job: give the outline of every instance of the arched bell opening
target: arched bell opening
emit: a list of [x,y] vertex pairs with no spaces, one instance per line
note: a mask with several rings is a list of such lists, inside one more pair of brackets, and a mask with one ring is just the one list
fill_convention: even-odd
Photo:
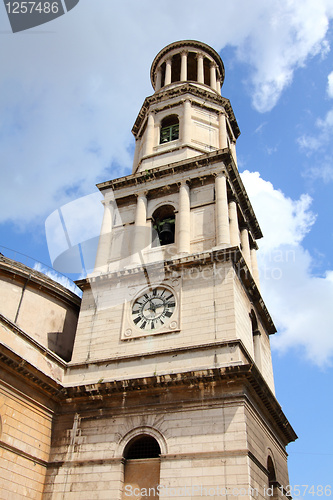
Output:
[[179,138],[179,120],[177,115],[170,115],[166,117],[161,121],[160,136],[160,144],[162,144],[176,140]]
[[159,444],[155,438],[145,434],[134,437],[126,446],[123,453],[123,458],[125,459],[124,468],[124,475],[123,500],[130,498],[134,499],[141,498],[146,498],[143,492],[147,494],[149,499],[159,500],[158,487],[160,480],[160,458],[161,450]]
[[152,245],[153,247],[161,245],[162,246],[168,245],[174,243],[175,239],[175,208],[171,205],[164,205],[155,210],[152,216]]

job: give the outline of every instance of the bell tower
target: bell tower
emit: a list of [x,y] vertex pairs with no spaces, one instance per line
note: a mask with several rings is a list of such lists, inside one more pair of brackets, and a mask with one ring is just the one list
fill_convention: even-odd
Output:
[[136,145],[133,166],[133,173],[194,157],[198,155],[229,147],[234,153],[234,145],[240,132],[229,101],[221,97],[221,88],[223,84],[225,72],[221,58],[212,48],[203,43],[195,41],[179,41],[171,44],[161,50],[154,60],[151,69],[151,80],[155,93],[145,100],[132,130],[136,140]]
[[[289,484],[286,445],[297,438],[275,397],[269,336],[275,333],[275,327],[260,293],[256,253],[262,233],[238,171],[235,144],[240,133],[230,102],[220,94],[224,78],[224,67],[220,57],[208,44],[187,40],[169,44],[154,58],[150,73],[154,93],[144,101],[132,130],[136,143],[132,174],[97,185],[104,197],[104,215],[94,272],[78,284],[84,292],[72,360],[68,365],[66,380],[67,400],[58,417],[46,491],[64,493],[78,491],[87,473],[91,479],[84,489],[99,498],[192,498],[238,496],[248,498],[283,497]],[[44,498],[59,498],[50,494]]]

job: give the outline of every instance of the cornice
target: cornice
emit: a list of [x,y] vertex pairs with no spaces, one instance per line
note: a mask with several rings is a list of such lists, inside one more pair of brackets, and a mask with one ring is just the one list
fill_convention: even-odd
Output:
[[22,339],[24,339],[24,341],[35,349],[46,358],[49,358],[50,361],[58,365],[63,370],[66,366],[66,362],[61,357],[38,342],[32,337],[25,332],[20,328],[19,328],[17,324],[13,322],[0,313],[0,325],[2,324],[6,328]]
[[[109,381],[66,388],[67,396],[70,404],[75,403],[76,405],[88,399],[95,401],[102,400],[113,395],[117,394],[159,389],[164,389],[183,386],[186,387],[197,387],[203,384],[215,383],[238,384],[245,384],[260,405],[265,408],[266,414],[278,429],[286,443],[296,440],[297,436],[282,410],[274,395],[270,390],[257,368],[251,364],[214,368],[161,375],[156,375],[148,377]],[[239,392],[236,397],[239,398]]]
[[0,367],[2,365],[6,366],[6,370],[11,373],[24,382],[34,386],[52,399],[59,402],[64,391],[64,388],[61,383],[56,381],[44,373],[29,362],[13,351],[7,346],[3,344],[0,344]]
[[5,364],[8,371],[17,377],[34,386],[53,400],[59,403],[78,404],[93,400],[94,402],[109,398],[116,394],[126,393],[156,389],[162,389],[183,386],[191,387],[209,383],[239,383],[247,385],[259,406],[264,407],[267,414],[284,437],[286,443],[296,440],[297,436],[284,414],[274,395],[254,364],[239,365],[190,371],[179,373],[174,373],[138,378],[97,382],[83,385],[77,385],[65,387],[61,384],[56,382],[48,377],[22,358],[11,351],[5,346],[1,346],[0,359],[0,365]]

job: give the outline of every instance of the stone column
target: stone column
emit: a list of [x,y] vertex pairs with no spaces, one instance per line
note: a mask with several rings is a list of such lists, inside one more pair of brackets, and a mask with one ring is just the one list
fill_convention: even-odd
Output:
[[232,247],[236,246],[239,247],[240,245],[239,232],[239,228],[237,212],[237,204],[235,199],[232,199],[229,203],[229,217],[230,239],[230,243]]
[[180,184],[179,195],[179,201],[178,224],[178,253],[190,253],[190,193],[190,189],[185,180]]
[[230,145],[230,149],[234,160],[237,167],[237,163],[236,148],[236,142],[237,141],[233,140]]
[[252,272],[251,261],[250,251],[249,236],[248,228],[244,226],[243,226],[241,230],[241,243],[243,256],[248,267],[251,272]]
[[216,203],[216,212],[215,216],[216,226],[216,245],[219,246],[221,245],[228,246],[230,245],[229,218],[228,210],[227,189],[226,180],[226,176],[224,172],[223,172],[216,175],[215,181]]
[[154,135],[154,117],[153,113],[149,113],[147,121],[146,139],[145,144],[144,157],[153,153]]
[[165,81],[164,85],[169,85],[171,82],[171,68],[172,62],[171,58],[170,58],[166,60]]
[[137,201],[135,219],[134,232],[134,236],[132,250],[132,263],[137,264],[141,264],[141,253],[143,249],[147,246],[147,227],[146,223],[147,215],[147,203],[146,192],[143,192],[137,195]]
[[184,103],[184,108],[183,129],[182,140],[183,144],[190,144],[191,142],[191,116],[192,112],[191,101],[189,100],[185,100]]
[[219,147],[220,149],[224,149],[228,147],[227,133],[227,129],[226,118],[225,112],[220,112],[219,115]]
[[183,51],[181,54],[181,66],[180,81],[187,81],[187,51]]
[[219,94],[221,94],[221,83],[220,79],[217,79],[216,89]]
[[251,264],[252,270],[252,274],[258,288],[260,291],[260,285],[259,272],[256,253],[257,249],[254,247],[252,247],[250,251]]
[[111,245],[112,237],[113,219],[115,206],[115,202],[113,192],[111,197],[107,197],[101,202],[104,206],[104,211],[102,224],[101,229],[96,256],[94,272],[103,271],[107,271],[107,267],[110,256]]
[[203,58],[203,54],[199,53],[197,55],[197,79],[198,83],[204,83],[204,73]]
[[210,66],[210,85],[213,90],[216,90],[216,67],[215,63],[211,63]]
[[161,67],[159,67],[156,74],[156,82],[155,91],[161,90],[160,89],[161,87],[161,83],[162,73]]

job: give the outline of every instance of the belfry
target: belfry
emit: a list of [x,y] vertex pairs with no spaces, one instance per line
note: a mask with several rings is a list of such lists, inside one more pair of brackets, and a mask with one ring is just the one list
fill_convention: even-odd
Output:
[[[8,367],[0,402],[2,449],[8,463],[14,463],[14,456],[20,456],[22,468],[15,475],[16,491],[5,481],[6,498],[22,498],[24,467],[31,483],[35,480],[34,495],[24,497],[40,499],[148,499],[242,497],[246,498],[283,497],[289,484],[286,445],[297,437],[275,397],[269,336],[275,333],[275,327],[261,295],[256,253],[262,233],[237,168],[236,141],[240,133],[230,101],[220,95],[226,71],[219,54],[205,43],[186,40],[170,44],[159,52],[152,64],[150,75],[154,93],[145,99],[132,129],[136,141],[132,174],[97,184],[103,196],[104,214],[94,271],[77,283],[83,292],[75,335],[65,332],[65,321],[58,327],[60,339],[67,335],[73,348],[50,347],[43,338],[34,339],[14,317],[5,319],[7,328],[21,340],[16,343],[6,337],[7,350],[2,350],[1,367]],[[12,413],[3,411],[10,400],[35,410],[43,437],[43,455],[37,445],[6,437]],[[52,283],[47,283],[49,294],[77,315],[78,303],[58,287],[51,293]],[[15,281],[6,258],[0,267],[8,282]],[[42,277],[30,273],[29,286]],[[29,342],[28,359],[22,346]],[[21,268],[22,279],[28,270]]]

